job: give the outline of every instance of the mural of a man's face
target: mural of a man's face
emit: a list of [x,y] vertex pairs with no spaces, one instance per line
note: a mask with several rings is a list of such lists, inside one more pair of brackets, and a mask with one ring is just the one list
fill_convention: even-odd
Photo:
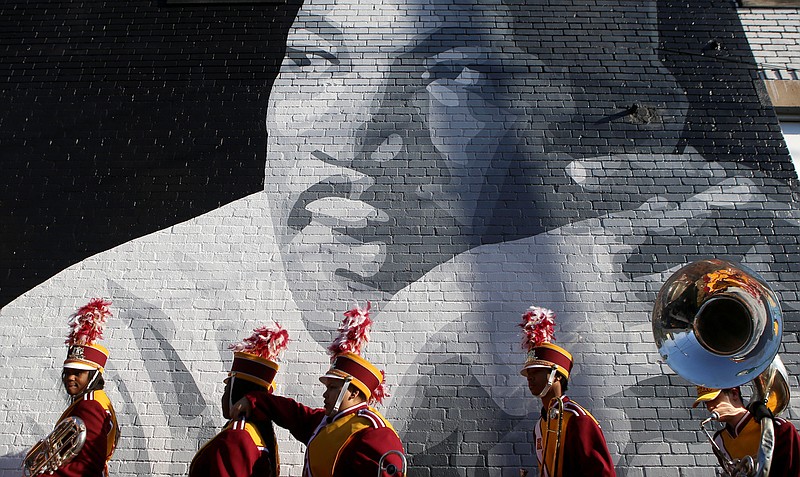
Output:
[[[663,151],[672,152],[685,110],[685,100],[673,79],[656,58],[652,32],[603,55],[621,53],[653,58],[647,74],[658,75],[660,92],[648,82],[608,82],[569,69],[580,59],[562,59],[546,41],[568,25],[554,6],[499,1],[467,3],[444,0],[431,3],[340,0],[333,3],[310,0],[304,3],[289,35],[286,58],[270,96],[267,123],[269,133],[265,187],[272,207],[277,235],[292,292],[313,333],[330,329],[335,313],[356,301],[388,299],[435,267],[474,247],[527,237],[604,212],[591,203],[608,190],[584,190],[585,169],[573,166],[574,158],[638,151],[632,141],[603,141],[601,137],[616,126],[627,132],[641,127],[619,115],[618,104],[578,109],[576,104],[591,91],[617,94],[620,102],[647,96],[662,109],[658,124],[642,128],[642,137],[659,140]],[[614,13],[600,23],[592,15],[569,26],[591,32],[614,27]],[[603,34],[594,32],[577,41],[587,47]],[[323,342],[330,338],[325,332],[316,336]],[[592,52],[580,50],[581,57],[593,57]]]
[[[333,313],[355,301],[387,299],[436,266],[477,245],[537,234],[558,221],[548,214],[547,194],[554,187],[544,179],[554,159],[545,152],[544,140],[552,114],[546,101],[568,101],[565,79],[551,72],[528,47],[508,48],[514,27],[501,21],[509,15],[497,1],[453,8],[449,1],[431,7],[411,2],[341,0],[334,3],[306,1],[289,35],[286,59],[270,96],[268,119],[269,144],[265,188],[271,200],[278,238],[294,298],[302,310],[323,310],[319,316],[304,315],[305,319],[333,322]],[[394,18],[385,35],[365,36],[365,27]],[[522,180],[521,169],[539,181]]]

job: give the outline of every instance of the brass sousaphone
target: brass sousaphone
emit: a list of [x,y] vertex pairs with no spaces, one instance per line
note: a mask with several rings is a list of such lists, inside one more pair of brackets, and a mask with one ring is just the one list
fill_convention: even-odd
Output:
[[[657,295],[652,316],[653,335],[659,352],[663,359],[679,376],[696,385],[719,389],[730,388],[752,382],[754,390],[752,401],[764,403],[775,415],[788,408],[789,394],[786,371],[777,354],[781,340],[783,327],[782,313],[775,293],[759,275],[746,267],[719,259],[710,259],[693,262],[679,269],[664,284]],[[755,475],[768,476],[774,442],[772,419],[762,419],[762,443]]]

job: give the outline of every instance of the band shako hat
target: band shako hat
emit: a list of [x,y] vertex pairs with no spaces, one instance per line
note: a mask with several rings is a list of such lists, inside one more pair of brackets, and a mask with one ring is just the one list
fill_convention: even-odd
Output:
[[279,368],[277,361],[281,353],[286,350],[289,340],[288,332],[275,322],[272,326],[265,326],[254,329],[253,334],[239,343],[230,346],[229,348],[234,351],[234,357],[228,376],[248,381],[261,386],[272,392],[274,388],[274,379]]
[[384,373],[362,356],[362,351],[369,339],[369,330],[372,323],[369,313],[372,304],[368,301],[365,309],[356,307],[344,313],[344,318],[338,330],[339,335],[327,349],[331,357],[331,367],[320,379],[323,383],[329,379],[349,379],[351,383],[364,393],[368,402],[381,402],[386,395],[384,387]]
[[554,327],[555,313],[549,309],[535,306],[531,306],[522,317],[522,321],[519,325],[523,330],[523,337],[522,346],[527,352],[527,359],[521,371],[521,375],[527,375],[528,370],[545,368],[550,369],[554,368],[567,379],[573,366],[573,359],[571,354],[561,347],[553,343],[554,339]]
[[721,389],[711,388],[703,386],[696,386],[697,398],[691,407],[695,408],[701,403],[702,403],[714,400],[722,391]]
[[112,303],[99,298],[94,298],[86,305],[77,310],[70,318],[69,322],[70,330],[66,343],[68,347],[66,359],[63,364],[64,368],[83,370],[96,370],[103,373],[110,352],[96,341],[103,338],[103,332],[107,319],[113,315],[109,308]]

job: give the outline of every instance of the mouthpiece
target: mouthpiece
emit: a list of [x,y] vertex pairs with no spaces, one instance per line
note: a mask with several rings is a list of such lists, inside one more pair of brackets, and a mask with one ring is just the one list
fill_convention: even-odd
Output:
[[702,428],[711,421],[718,420],[720,416],[717,412],[712,412],[710,416],[701,423],[700,426]]

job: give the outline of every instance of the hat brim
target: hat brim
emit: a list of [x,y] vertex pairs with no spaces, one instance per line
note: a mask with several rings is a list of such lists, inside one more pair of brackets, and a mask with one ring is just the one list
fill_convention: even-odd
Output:
[[524,367],[520,372],[523,375],[527,375],[528,370],[543,369],[548,369],[548,370],[553,368],[553,364],[548,364],[542,363],[540,364],[531,364]]
[[569,377],[569,372],[561,366],[556,364],[544,361],[534,362],[530,363],[525,366],[520,370],[520,374],[526,377],[528,376],[528,370],[536,370],[540,369],[549,370],[553,369],[555,367],[558,373],[568,379]]
[[709,392],[701,395],[693,402],[692,408],[696,408],[700,403],[704,403],[713,400],[719,396],[722,390],[716,390],[718,391]]
[[333,369],[328,371],[325,375],[319,377],[320,382],[327,386],[329,385],[331,381],[345,381],[349,379],[351,384],[364,393],[368,400],[372,394],[371,390],[362,382],[354,376],[343,373],[342,375],[336,374],[338,370]]
[[229,385],[231,381],[231,378],[235,378],[239,380],[243,380],[264,388],[271,393],[275,391],[275,385],[274,381],[266,381],[263,379],[245,374],[246,373],[230,373],[223,381],[224,385]]
[[324,375],[319,377],[319,381],[323,383],[324,384],[329,380],[333,380],[344,381],[347,377],[334,374],[333,374],[329,372]]
[[101,370],[101,368],[78,362],[70,362],[68,363],[64,363],[63,368],[90,371]]

